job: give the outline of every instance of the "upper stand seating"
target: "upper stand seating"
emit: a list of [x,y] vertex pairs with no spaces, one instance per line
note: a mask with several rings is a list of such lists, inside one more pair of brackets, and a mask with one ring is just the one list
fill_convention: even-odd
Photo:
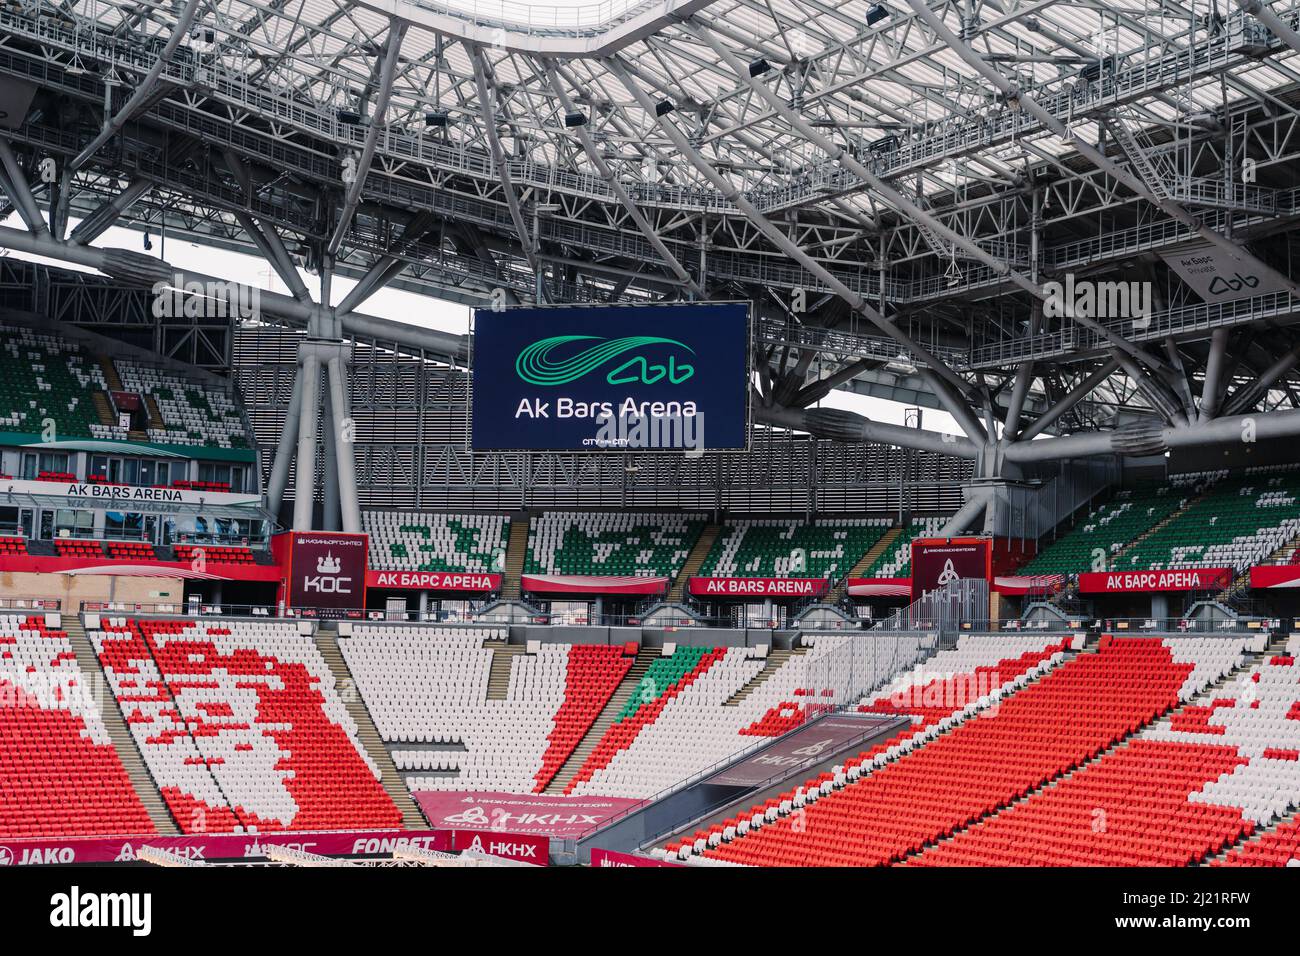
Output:
[[892,545],[876,558],[863,572],[862,577],[897,578],[909,578],[911,574],[911,546],[913,539],[936,536],[948,519],[944,517],[915,518],[904,526]]
[[250,444],[241,413],[233,400],[222,391],[196,384],[168,370],[142,364],[130,359],[117,359],[114,363],[126,391],[146,395],[152,395],[165,424],[164,428],[148,428],[149,439],[159,443],[228,448],[249,448]]
[[[916,862],[935,865],[1063,865],[1184,866],[1198,863],[1300,805],[1300,683],[1293,655],[1271,657],[1222,687],[1210,691],[1096,763],[922,855]],[[1294,838],[1268,834],[1229,853],[1225,864],[1283,865],[1294,851]]]
[[1223,676],[1241,661],[1244,638],[1104,638],[1099,653],[1083,653],[1021,690],[1006,695],[1001,689],[982,697],[973,708],[984,711],[979,719],[936,725],[924,746],[901,746],[894,755],[878,754],[864,767],[846,768],[805,785],[802,809],[793,801],[783,817],[779,804],[771,819],[757,813],[744,833],[708,849],[706,841],[667,847],[680,856],[700,851],[726,861],[763,865],[876,865],[899,861],[946,838],[1093,758]]
[[102,629],[89,632],[116,698],[148,767],[179,826],[186,833],[399,828],[401,814],[380,783],[380,772],[357,739],[357,728],[335,690],[333,675],[309,635],[302,635],[293,621],[139,620],[120,618],[104,619]]
[[1268,466],[1235,478],[1223,478],[1223,473],[1192,477],[1215,482],[1203,498],[1137,544],[1116,561],[1116,570],[1125,571],[1152,568],[1227,567],[1239,572],[1266,559],[1283,544],[1300,534],[1300,473],[1291,468]]
[[891,523],[887,518],[829,518],[806,523],[793,519],[753,519],[728,522],[713,544],[698,573],[704,577],[806,577],[834,579],[847,573],[854,565],[883,535]]
[[549,512],[532,519],[524,573],[595,576],[676,576],[705,524],[701,516],[660,513],[606,512],[571,513]]
[[460,515],[381,511],[362,512],[362,529],[370,535],[370,565],[378,570],[446,571],[451,572],[500,572],[503,567],[508,538],[509,519],[502,515]]
[[1085,571],[1110,569],[1114,554],[1126,547],[1137,537],[1165,519],[1184,504],[1192,493],[1191,484],[1184,482],[1120,490],[1110,501],[1094,509],[1071,530],[1043,548],[1016,573],[1025,575],[1044,574],[1074,575]]
[[513,655],[506,699],[487,699],[493,652],[483,641],[502,639],[502,630],[452,627],[358,625],[338,643],[380,733],[385,742],[453,745],[454,749],[395,752],[400,769],[451,772],[443,776],[416,777],[409,782],[413,790],[499,790],[518,793],[541,792],[572,753],[630,668],[636,647],[543,643],[535,653]]
[[94,392],[107,390],[102,371],[96,362],[77,345],[60,337],[37,332],[26,328],[0,325],[0,361],[4,364],[0,378],[0,431],[43,433],[46,428],[46,420],[52,420],[57,438],[113,437],[98,435],[99,422],[91,397]]
[[0,556],[15,554],[27,554],[26,541],[23,537],[9,537],[0,537]]
[[152,834],[156,830],[134,789],[105,728],[93,691],[78,668],[75,654],[65,632],[46,629],[43,616],[0,614],[0,795],[0,838],[73,837]]

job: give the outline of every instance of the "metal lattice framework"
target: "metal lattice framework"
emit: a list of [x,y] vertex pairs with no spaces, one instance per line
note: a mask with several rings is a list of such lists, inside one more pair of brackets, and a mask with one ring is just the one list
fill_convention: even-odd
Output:
[[[480,0],[172,0],[8,0],[0,9],[0,75],[33,91],[31,106],[0,128],[0,186],[27,229],[0,229],[0,246],[69,260],[139,284],[195,278],[153,258],[93,244],[115,222],[262,255],[292,293],[261,296],[271,321],[307,330],[313,343],[382,339],[454,360],[465,353],[459,338],[372,317],[360,311],[373,291],[390,284],[464,302],[749,299],[757,304],[756,420],[837,441],[886,443],[973,460],[978,477],[996,482],[1072,456],[1133,455],[1300,433],[1292,244],[1300,214],[1298,8],[1252,0],[1045,1],[619,0],[567,9]],[[312,343],[303,350],[269,487],[273,506],[284,493],[295,445],[300,480],[315,472],[316,389],[347,406],[350,350]],[[946,409],[961,433],[942,437],[813,406],[835,387]],[[1047,283],[1064,278],[1144,283],[1152,293],[1150,314],[1105,316],[1044,308]],[[1207,303],[1160,255],[1192,244],[1225,258],[1270,291]],[[326,430],[327,478],[348,485],[352,459]],[[330,297],[333,275],[360,280],[345,297]],[[343,490],[342,524],[355,523],[355,493]],[[320,276],[320,290],[308,291],[296,267]],[[972,495],[967,521],[988,501]]]

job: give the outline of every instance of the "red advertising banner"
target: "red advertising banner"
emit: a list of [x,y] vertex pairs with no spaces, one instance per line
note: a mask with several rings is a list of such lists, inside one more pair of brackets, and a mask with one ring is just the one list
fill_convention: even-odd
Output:
[[401,848],[415,848],[447,852],[453,850],[453,834],[448,831],[380,831],[280,832],[272,834],[215,834],[172,837],[159,835],[84,839],[4,840],[0,844],[0,866],[135,862],[140,847],[148,846],[170,851],[190,860],[263,858],[266,846],[283,846],[328,856],[367,855],[385,855]]
[[521,794],[491,791],[414,791],[413,796],[428,820],[436,827],[454,829],[466,826],[520,834],[537,834],[559,839],[577,839],[641,802],[634,799],[594,796],[570,796],[543,794]]
[[998,575],[993,578],[993,590],[999,593],[1009,595],[1022,595],[1055,592],[1064,587],[1067,578],[1061,574],[1045,574],[1043,575]]
[[670,582],[667,576],[594,576],[572,575],[523,575],[521,579],[522,590],[538,593],[611,594],[661,594],[667,590]]
[[1125,572],[1088,572],[1079,574],[1079,592],[1084,593],[1110,593],[1178,591],[1221,589],[1231,582],[1233,573],[1231,568],[1198,568],[1173,570],[1165,569]]
[[455,591],[480,593],[499,590],[502,580],[502,574],[467,572],[436,572],[396,570],[378,571],[369,569],[366,573],[366,586],[372,588]]
[[683,868],[685,865],[627,853],[597,848],[592,848],[590,858],[590,866],[595,868],[646,867],[663,868]]
[[847,583],[847,593],[852,597],[875,597],[908,598],[911,593],[911,578],[848,578]]
[[1250,587],[1271,589],[1278,588],[1300,588],[1300,565],[1265,565],[1252,567],[1250,571]]
[[284,600],[287,607],[293,609],[312,609],[322,617],[344,617],[347,611],[364,608],[368,546],[368,535],[332,532],[290,531],[273,538],[273,549],[284,572]]
[[989,538],[963,537],[961,538],[913,539],[911,553],[911,598],[916,601],[924,594],[961,579],[982,579],[988,581],[992,580],[991,553],[991,542]]
[[471,851],[540,866],[549,866],[549,838],[543,835],[510,833],[491,830],[458,830],[453,832],[452,845],[455,852]]
[[689,581],[689,593],[693,595],[715,597],[798,597],[819,596],[825,594],[829,587],[829,580],[822,578],[772,578],[758,577],[750,578],[728,577],[692,577]]

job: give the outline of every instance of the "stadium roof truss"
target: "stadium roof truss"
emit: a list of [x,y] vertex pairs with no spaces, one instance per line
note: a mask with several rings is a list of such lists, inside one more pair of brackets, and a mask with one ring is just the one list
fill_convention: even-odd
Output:
[[[0,123],[0,188],[27,228],[0,228],[0,246],[74,262],[136,284],[206,280],[138,252],[100,249],[94,241],[116,223],[260,254],[290,294],[260,293],[264,318],[307,330],[312,340],[381,339],[463,363],[459,337],[365,315],[365,300],[389,284],[477,305],[497,294],[519,303],[752,299],[760,317],[755,369],[756,421],[838,440],[882,442],[972,459],[983,478],[1013,478],[1036,463],[1088,455],[1131,454],[1300,434],[1292,247],[1299,212],[1300,6],[1256,0],[953,0],[847,0],[617,0],[571,9],[489,0],[5,0],[0,7],[0,75],[35,89],[30,109]],[[943,437],[814,406],[836,387],[947,409],[961,433]],[[1203,247],[1271,290],[1226,301],[1205,302],[1160,254]],[[1048,284],[1065,279],[1142,284],[1151,306],[1139,316],[1044,308]],[[309,346],[300,368],[307,387],[346,397],[349,353]],[[271,507],[278,505],[295,445],[300,459],[315,430],[297,397],[272,474]],[[360,280],[330,308],[333,275]],[[298,265],[321,279],[314,294],[297,275]]]

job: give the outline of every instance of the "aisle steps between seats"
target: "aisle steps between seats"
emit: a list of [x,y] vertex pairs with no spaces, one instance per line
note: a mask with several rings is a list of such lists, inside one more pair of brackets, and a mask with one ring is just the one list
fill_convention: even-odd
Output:
[[662,655],[662,648],[642,646],[638,651],[635,661],[583,738],[543,791],[548,794],[563,794],[567,785],[583,766],[587,758],[593,751],[624,706],[640,685],[652,662]]
[[668,603],[680,603],[686,598],[686,589],[690,578],[697,575],[722,529],[722,524],[711,522],[704,527],[689,553],[672,585],[667,599]]
[[504,571],[500,595],[502,600],[519,600],[522,594],[521,579],[527,555],[530,523],[528,516],[523,512],[511,515],[510,520]]
[[315,641],[318,649],[335,678],[338,694],[357,727],[357,738],[380,771],[382,785],[402,814],[402,826],[409,830],[427,829],[429,825],[408,790],[375,726],[372,718],[361,696],[354,679],[339,649],[337,631],[318,630]]
[[146,767],[144,760],[116,702],[97,656],[78,615],[63,614],[60,628],[66,632],[77,658],[77,662],[83,678],[91,683],[91,688],[100,699],[100,711],[106,730],[135,790],[158,833],[165,835],[180,835],[180,830],[164,802],[156,782]]
[[512,645],[504,641],[485,641],[483,647],[492,651],[486,700],[507,700],[513,660],[525,651],[525,645]]
[[806,648],[800,647],[793,650],[777,649],[770,650],[763,668],[722,704],[726,707],[733,707],[737,706],[793,656],[806,653]]
[[855,578],[863,576],[867,568],[871,567],[879,557],[893,548],[904,529],[902,525],[894,525],[862,556],[825,598],[825,603],[835,605],[843,598],[847,591],[847,582],[849,578]]

